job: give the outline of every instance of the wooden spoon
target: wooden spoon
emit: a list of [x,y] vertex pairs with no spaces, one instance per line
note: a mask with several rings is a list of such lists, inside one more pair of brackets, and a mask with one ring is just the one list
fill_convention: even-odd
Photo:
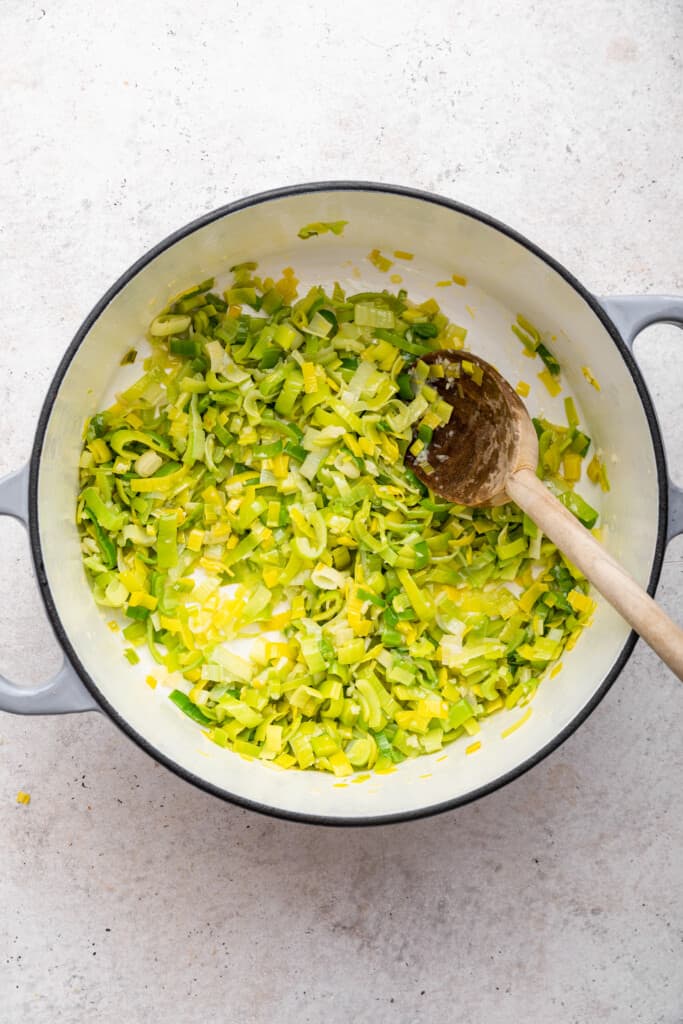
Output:
[[408,454],[408,460],[414,472],[433,492],[449,501],[468,506],[495,506],[512,499],[538,526],[654,650],[679,678],[683,680],[683,632],[644,590],[537,478],[538,444],[536,433],[525,405],[499,372],[484,360],[468,352],[441,351],[422,357],[423,362],[444,366],[446,376],[430,378],[429,384],[454,408],[448,425],[436,429],[427,452],[427,464]]

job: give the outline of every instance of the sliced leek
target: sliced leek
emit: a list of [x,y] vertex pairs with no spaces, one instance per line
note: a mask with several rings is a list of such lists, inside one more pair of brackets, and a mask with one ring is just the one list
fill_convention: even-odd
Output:
[[[129,622],[121,632],[132,664],[141,645],[175,682],[169,698],[221,747],[286,768],[321,769],[342,777],[364,768],[385,771],[406,758],[438,751],[460,736],[475,734],[479,720],[499,709],[526,704],[543,678],[592,617],[594,606],[585,581],[514,505],[472,510],[442,502],[426,490],[403,462],[408,447],[427,452],[434,432],[451,413],[430,385],[431,368],[420,357],[440,348],[462,348],[466,331],[448,321],[433,299],[417,306],[402,292],[331,293],[319,285],[297,298],[295,273],[288,267],[278,280],[258,277],[254,263],[242,263],[223,294],[208,280],[175,298],[150,324],[143,376],[88,423],[80,465],[81,484],[76,513],[85,568],[98,604],[123,611]],[[598,515],[575,490],[591,441],[579,428],[574,402],[565,400],[568,427],[537,419],[541,473],[583,523],[593,526]],[[521,316],[513,327],[555,380],[560,368],[533,326]],[[594,458],[589,476],[596,485],[606,487],[605,464]],[[344,229],[341,223],[307,225],[301,237]]]

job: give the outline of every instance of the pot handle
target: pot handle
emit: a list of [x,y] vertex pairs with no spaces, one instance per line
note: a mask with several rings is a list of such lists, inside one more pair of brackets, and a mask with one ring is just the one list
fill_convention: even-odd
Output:
[[[646,327],[656,323],[667,323],[683,328],[683,296],[649,295],[629,295],[600,298],[600,301],[606,313],[618,330],[628,347],[632,349],[636,337]],[[683,490],[668,479],[668,517],[667,540],[683,533]]]
[[[65,656],[61,668],[49,681],[34,689],[21,687],[7,679],[0,672],[0,711],[18,714],[55,714],[99,710],[99,706],[85,688],[68,660]],[[27,529],[28,523],[28,491],[29,469],[28,464],[16,472],[0,479],[0,516],[5,515],[15,518]]]

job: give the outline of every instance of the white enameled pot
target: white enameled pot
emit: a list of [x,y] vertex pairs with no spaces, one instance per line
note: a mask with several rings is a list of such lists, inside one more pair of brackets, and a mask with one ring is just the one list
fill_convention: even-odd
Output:
[[[371,250],[413,252],[412,261],[398,260],[393,268],[411,297],[420,300],[435,294],[448,316],[468,328],[468,346],[493,362],[513,381],[532,381],[529,407],[563,423],[562,398],[572,393],[594,443],[606,454],[612,488],[600,503],[607,547],[651,593],[657,584],[667,539],[683,530],[683,493],[668,482],[661,436],[649,395],[630,351],[635,335],[650,323],[664,321],[683,324],[683,299],[650,296],[597,299],[556,262],[509,228],[451,200],[407,189],[365,183],[335,182],[292,187],[251,197],[204,216],[166,239],[128,270],[89,314],[64,356],[45,400],[29,465],[0,482],[0,513],[15,516],[28,527],[37,580],[53,627],[66,656],[58,676],[37,690],[25,690],[0,677],[0,710],[30,714],[102,710],[151,755],[184,778],[225,799],[283,817],[332,824],[374,824],[430,814],[481,797],[540,761],[583,721],[610,687],[633,649],[636,637],[613,611],[600,601],[593,626],[563,658],[562,671],[539,687],[528,723],[504,739],[500,733],[520,716],[519,709],[498,714],[483,722],[480,752],[466,757],[465,742],[456,742],[444,752],[401,763],[396,772],[345,785],[326,773],[280,770],[218,748],[164,696],[144,685],[145,665],[131,667],[122,656],[121,642],[92,598],[82,567],[74,512],[83,424],[122,384],[121,355],[141,341],[152,315],[181,289],[210,276],[225,277],[231,264],[257,259],[261,273],[274,274],[291,264],[304,285],[337,281],[354,291],[387,287],[389,281],[366,259]],[[509,326],[520,311],[554,339],[551,344],[563,368],[564,394],[551,400]],[[302,241],[296,235],[304,224],[319,221],[348,220],[343,236],[328,234]],[[434,288],[455,273],[467,278],[467,287]],[[587,365],[602,386],[598,393],[581,370]]]

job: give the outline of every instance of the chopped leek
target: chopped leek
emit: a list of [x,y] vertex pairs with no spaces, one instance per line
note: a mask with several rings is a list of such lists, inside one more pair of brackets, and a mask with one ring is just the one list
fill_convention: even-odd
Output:
[[[550,541],[512,503],[491,509],[467,509],[438,500],[422,486],[404,462],[406,452],[425,452],[451,410],[429,383],[428,352],[464,346],[465,330],[449,323],[433,299],[415,306],[402,290],[346,294],[339,285],[313,288],[299,297],[291,267],[278,280],[260,277],[255,262],[237,264],[221,299],[211,279],[185,291],[153,318],[147,337],[151,347],[142,376],[86,425],[76,514],[84,564],[97,603],[121,610],[126,658],[136,665],[141,645],[175,682],[169,699],[220,747],[285,768],[318,769],[343,777],[361,769],[386,771],[407,758],[438,751],[462,735],[476,734],[480,718],[527,700],[568,644],[573,644],[595,609],[586,582],[568,567]],[[574,402],[566,399],[567,427],[536,418],[540,471],[570,510],[589,528],[599,515],[575,490],[591,440],[581,431]],[[520,315],[512,329],[545,364],[544,383],[556,389],[560,367],[534,326]],[[342,221],[302,227],[300,238],[344,230]],[[588,471],[589,482],[608,488],[604,463],[595,456]],[[382,271],[392,262],[375,250],[369,258]]]
[[336,235],[342,235],[345,226],[349,222],[342,220],[334,222],[315,222],[307,225],[301,228],[298,233],[298,237],[305,240],[318,235],[330,232]]

